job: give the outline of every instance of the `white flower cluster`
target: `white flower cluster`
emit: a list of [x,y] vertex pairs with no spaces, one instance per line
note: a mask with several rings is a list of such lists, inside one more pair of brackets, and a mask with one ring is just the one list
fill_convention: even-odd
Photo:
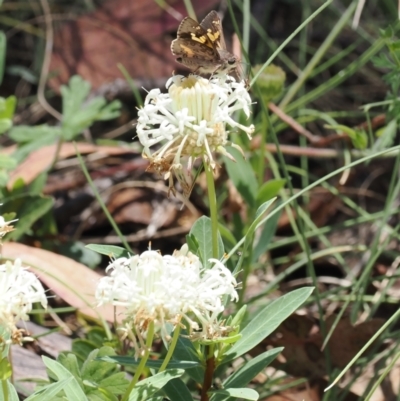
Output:
[[179,251],[175,251],[173,255],[162,255],[156,251],[150,250],[129,258],[119,258],[109,265],[107,269],[111,275],[101,279],[97,288],[96,297],[100,305],[108,303],[126,308],[125,314],[134,321],[135,327],[140,331],[144,332],[150,321],[154,322],[159,329],[168,321],[178,325],[182,317],[189,323],[189,329],[202,330],[203,337],[209,338],[218,334],[213,330],[217,317],[225,309],[222,300],[222,296],[230,296],[232,300],[237,300],[236,281],[230,271],[219,260],[210,259],[211,267],[206,269],[202,265],[198,257],[189,251],[186,244]]
[[[232,115],[235,111],[242,110],[249,118],[251,101],[244,82],[237,82],[232,76],[215,76],[209,80],[193,75],[186,77],[175,75],[167,83],[168,93],[164,94],[158,89],[151,90],[146,97],[144,107],[138,110],[137,135],[144,148],[143,155],[151,161],[150,170],[166,174],[166,180],[169,176],[171,171],[175,173],[182,168],[181,157],[188,157],[188,170],[190,171],[195,158],[202,157],[212,168],[216,166],[211,152],[217,151],[231,157],[224,148],[228,143],[226,125],[243,130],[250,137],[254,130],[254,125],[248,127],[240,124],[233,119]],[[150,148],[162,142],[162,147],[152,153]]]
[[12,333],[15,329],[15,324],[19,319],[28,320],[28,314],[32,309],[32,304],[36,302],[40,302],[44,309],[47,307],[47,299],[42,285],[36,276],[22,267],[20,259],[16,259],[13,263],[8,261],[4,264],[0,265],[0,323],[3,333]]

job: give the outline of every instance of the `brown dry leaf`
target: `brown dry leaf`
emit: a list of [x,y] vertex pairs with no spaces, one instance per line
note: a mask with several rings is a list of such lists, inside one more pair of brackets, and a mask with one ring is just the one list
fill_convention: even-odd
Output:
[[2,257],[9,259],[13,259],[20,258],[25,265],[38,276],[43,283],[62,299],[70,305],[76,308],[82,313],[96,319],[104,319],[110,322],[114,321],[114,310],[112,306],[96,307],[96,302],[94,295],[96,286],[101,276],[87,267],[75,261],[64,256],[53,253],[49,251],[24,245],[17,243],[5,243],[2,248]]
[[[348,318],[344,318],[339,321],[328,343],[333,364],[341,369],[345,367],[350,361],[361,349],[379,329],[385,322],[383,319],[376,318],[353,326]],[[327,329],[329,331],[336,317],[337,316],[330,316],[327,320]]]
[[[18,178],[22,178],[25,184],[31,183],[37,176],[50,167],[54,160],[55,154],[57,150],[57,144],[45,146],[29,154],[29,156],[11,173],[7,187],[10,191]],[[136,152],[128,148],[108,146],[98,146],[93,144],[83,143],[64,143],[59,151],[58,160],[61,160],[76,155],[76,148],[81,154],[96,153],[106,155],[119,155],[129,153],[136,153]]]
[[[313,378],[323,377],[326,373],[325,358],[321,349],[323,341],[318,326],[313,323],[307,316],[293,315],[286,319],[281,325],[272,335],[265,340],[264,345],[285,346],[282,355],[286,361],[278,360],[274,366],[294,376]],[[347,317],[340,320],[328,343],[331,358],[334,366],[340,368],[344,368],[381,326],[385,322],[381,319],[375,319],[353,326]],[[333,322],[335,316],[330,316],[326,323],[328,332]]]
[[319,333],[316,333],[317,326],[306,316],[302,316],[294,314],[284,321],[276,331],[264,341],[264,345],[271,345],[275,347],[283,346],[284,349],[279,357],[272,365],[277,368],[297,377],[318,378],[324,376],[326,372],[324,356],[320,349],[322,344]]
[[[90,82],[95,89],[122,77],[117,65],[119,62],[125,67],[132,78],[158,79],[169,76],[178,66],[170,50],[172,34],[186,15],[183,0],[166,0],[167,7],[171,6],[171,14],[159,7],[154,0],[107,0],[95,12],[65,23],[61,29],[55,32],[54,48],[51,63],[50,71],[58,75],[51,80],[50,85],[57,90],[60,84],[65,84],[73,74],[78,74]],[[198,15],[202,16],[220,2],[216,0],[195,0],[191,2]]]
[[151,219],[153,208],[149,200],[149,194],[146,190],[138,188],[125,188],[112,194],[107,204],[107,207],[109,211],[113,216],[117,224],[130,222],[148,225]]

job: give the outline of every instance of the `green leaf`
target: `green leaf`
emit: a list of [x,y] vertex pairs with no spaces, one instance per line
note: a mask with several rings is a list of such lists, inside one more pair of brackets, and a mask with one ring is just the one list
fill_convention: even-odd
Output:
[[50,127],[46,125],[34,126],[36,127],[26,126],[20,126],[14,127],[8,132],[9,137],[18,143],[23,144],[13,153],[13,157],[20,162],[26,158],[32,152],[41,148],[55,143],[61,135],[61,131],[59,127]]
[[[59,363],[71,373],[75,378],[78,382],[78,383],[81,382],[81,375],[76,355],[70,352],[66,352],[64,353],[60,353],[57,359],[58,364]],[[51,378],[56,379],[56,377],[52,376],[50,376]]]
[[101,110],[98,114],[96,119],[100,121],[110,120],[116,118],[121,114],[121,110],[122,104],[119,100],[114,100],[101,109]]
[[192,401],[193,399],[191,393],[187,387],[182,380],[178,379],[171,379],[163,388],[163,390],[170,400],[177,401]]
[[260,311],[256,315],[241,332],[242,337],[239,341],[235,343],[229,351],[227,351],[222,362],[225,363],[234,359],[244,354],[253,348],[269,335],[289,316],[304,303],[313,291],[313,287],[304,287],[291,292],[271,302]]
[[87,248],[86,244],[82,242],[78,241],[65,241],[58,246],[58,253],[71,258],[80,263],[92,269],[98,266],[101,262],[101,256],[97,253]]
[[44,387],[37,390],[24,401],[34,401],[53,400],[55,396],[67,386],[73,379],[73,377],[68,377],[68,378],[61,380],[51,384],[47,385]]
[[43,361],[47,368],[60,380],[71,379],[64,387],[63,389],[69,401],[76,401],[78,400],[83,401],[88,399],[79,384],[73,375],[59,363],[49,358],[42,356]]
[[0,154],[0,168],[3,169],[10,170],[14,169],[18,165],[16,160],[11,156],[4,154]]
[[235,237],[232,233],[231,230],[226,227],[220,223],[218,224],[218,228],[222,238],[225,239],[225,244],[227,240],[228,244],[233,247],[237,242],[236,238]]
[[[106,356],[104,357],[98,358],[98,360],[115,363],[124,366],[138,366],[141,360],[140,358],[136,359],[132,357],[124,356]],[[171,360],[168,364],[168,368],[181,369],[191,369],[199,366],[200,364],[199,362],[191,361],[185,361]],[[146,362],[146,366],[153,369],[159,369],[164,361],[162,360],[150,360]]]
[[71,140],[88,127],[98,120],[108,120],[119,116],[121,105],[120,101],[114,101],[107,105],[106,100],[102,97],[97,97],[85,104],[85,100],[89,94],[90,90],[90,83],[84,80],[79,76],[75,75],[70,80],[68,86],[62,86],[61,91],[63,102],[63,110],[62,133],[65,140]]
[[364,149],[367,147],[368,141],[368,137],[365,131],[364,130],[356,129],[351,128],[344,125],[325,125],[326,128],[329,128],[335,130],[341,136],[342,132],[346,133],[351,140],[354,147],[358,149]]
[[13,125],[12,120],[8,119],[0,119],[0,134],[2,134],[8,131],[12,126]]
[[259,203],[263,203],[277,196],[279,192],[284,186],[287,180],[283,179],[274,179],[268,181],[262,185],[258,192],[257,197],[257,202]]
[[[18,393],[13,385],[13,384],[8,381],[7,380],[6,384],[8,388],[8,397],[6,401],[19,401]],[[5,401],[4,399],[4,395],[2,390],[0,390],[0,401]]]
[[117,395],[124,394],[129,384],[129,382],[126,377],[126,373],[124,372],[119,372],[111,375],[102,379],[99,383],[99,387],[102,389],[106,389],[107,391]]
[[372,150],[373,152],[377,152],[388,148],[393,144],[397,130],[397,120],[393,119],[382,129],[378,130],[376,134],[378,138],[374,145],[373,144]]
[[115,373],[118,371],[118,367],[116,364],[105,361],[101,359],[104,358],[115,356],[115,351],[110,347],[106,346],[99,349],[96,349],[92,351],[84,362],[81,368],[81,374],[83,379],[90,380],[99,383],[103,378]]
[[5,68],[6,52],[7,41],[5,33],[2,31],[0,31],[0,85],[1,85],[3,81]]
[[238,272],[241,268],[246,252],[249,246],[252,245],[253,239],[253,235],[255,231],[260,225],[262,220],[266,222],[266,218],[263,220],[263,216],[266,211],[272,204],[277,198],[274,198],[264,203],[258,208],[256,212],[255,217],[247,232],[245,236],[245,240],[243,246],[243,250],[240,258],[234,270],[234,274]]
[[33,85],[37,85],[39,81],[39,80],[38,76],[35,71],[32,70],[27,67],[20,65],[10,65],[12,66],[7,66],[7,74],[10,75],[15,76]]
[[[208,267],[210,266],[209,259],[213,258],[212,251],[212,235],[211,218],[204,216],[202,216],[195,222],[190,231],[189,235],[194,236],[196,239],[199,246],[199,256],[204,266]],[[222,259],[224,252],[224,248],[222,238],[218,232],[218,259]]]
[[236,162],[234,162],[228,158],[224,157],[225,164],[228,174],[230,178],[241,195],[244,199],[251,207],[255,207],[256,202],[256,198],[258,190],[258,184],[251,165],[248,161],[244,160],[242,154],[238,150],[231,147],[227,147],[228,152],[235,158]]
[[258,392],[252,389],[248,388],[232,388],[228,389],[220,390],[213,392],[213,394],[218,395],[224,395],[235,398],[239,398],[242,399],[255,401],[259,399],[259,395]]
[[15,227],[15,230],[9,233],[7,237],[9,239],[16,240],[27,233],[33,224],[52,208],[53,204],[53,199],[49,197],[44,197],[33,195],[28,195],[25,194],[7,199],[6,207],[5,211],[12,211],[8,209],[11,205],[14,210],[18,210],[18,216],[19,220]]
[[72,347],[72,351],[78,359],[79,362],[82,363],[85,361],[92,351],[98,348],[98,344],[88,339],[77,339],[73,341]]
[[165,371],[157,374],[153,376],[139,382],[134,388],[129,397],[129,401],[145,401],[154,394],[162,388],[163,388],[166,383],[175,378],[177,378],[183,375],[185,371],[182,369],[168,369]]
[[198,383],[202,383],[204,378],[204,368],[201,362],[192,342],[187,338],[180,336],[176,345],[173,355],[173,361],[189,361],[193,362],[198,363],[198,367],[188,370],[187,373],[194,381]]
[[253,250],[253,262],[257,261],[261,255],[267,251],[269,245],[275,234],[278,224],[282,211],[274,214],[271,218],[267,220],[264,226],[258,239],[258,241]]
[[12,95],[5,99],[1,106],[0,117],[2,119],[7,119],[12,120],[14,116],[17,100],[16,96]]
[[2,188],[6,187],[6,186],[9,181],[9,175],[6,171],[2,170],[0,170],[0,188]]
[[77,75],[71,77],[68,86],[62,85],[60,89],[63,103],[62,112],[64,119],[70,119],[81,110],[83,103],[89,94],[92,85]]
[[45,143],[49,144],[53,143],[57,140],[61,133],[60,127],[54,127],[44,124],[42,125],[34,126],[30,126],[24,125],[16,126],[10,131],[9,136],[13,140],[18,143],[23,143],[34,142],[41,139],[46,138],[46,142]]
[[113,258],[115,259],[123,257],[130,258],[128,257],[132,256],[128,251],[121,247],[110,245],[93,244],[89,244],[85,247],[100,254],[108,256],[109,258]]
[[5,356],[0,362],[0,380],[5,380],[9,379],[12,375],[12,368],[10,363],[8,359]]
[[[223,385],[224,389],[245,387],[261,372],[274,360],[283,349],[283,347],[272,349],[259,355],[251,360],[247,362],[239,369],[231,375],[224,381]],[[212,401],[224,401],[230,398],[216,396]]]

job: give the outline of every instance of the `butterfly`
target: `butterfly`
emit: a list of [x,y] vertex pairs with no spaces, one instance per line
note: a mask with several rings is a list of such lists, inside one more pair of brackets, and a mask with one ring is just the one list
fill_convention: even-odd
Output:
[[226,46],[223,33],[221,19],[216,11],[212,11],[202,20],[201,24],[189,17],[184,18],[179,27],[177,33],[177,39],[172,41],[171,48],[173,55],[177,56],[176,61],[191,69],[194,73],[203,74],[213,74],[217,72],[226,73],[236,70],[239,60],[236,56],[226,50]]

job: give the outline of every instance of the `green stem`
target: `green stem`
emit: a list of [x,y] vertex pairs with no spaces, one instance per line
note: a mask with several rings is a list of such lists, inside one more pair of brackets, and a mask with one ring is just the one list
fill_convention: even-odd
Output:
[[177,326],[174,331],[173,337],[166,356],[159,370],[159,373],[164,371],[166,368],[172,356],[178,340],[181,329],[181,325],[177,325]]
[[218,258],[218,223],[217,204],[215,188],[215,184],[213,175],[213,171],[210,165],[204,160],[203,160],[206,176],[208,192],[210,215],[212,226],[212,252],[213,258]]
[[121,401],[128,401],[130,394],[141,376],[146,366],[147,361],[149,357],[152,343],[153,343],[154,333],[154,322],[150,322],[146,342],[145,348],[145,352],[139,364],[134,376],[125,393],[123,396]]
[[8,401],[9,399],[8,388],[8,384],[6,379],[2,380],[1,379],[2,384],[3,396],[4,401]]

